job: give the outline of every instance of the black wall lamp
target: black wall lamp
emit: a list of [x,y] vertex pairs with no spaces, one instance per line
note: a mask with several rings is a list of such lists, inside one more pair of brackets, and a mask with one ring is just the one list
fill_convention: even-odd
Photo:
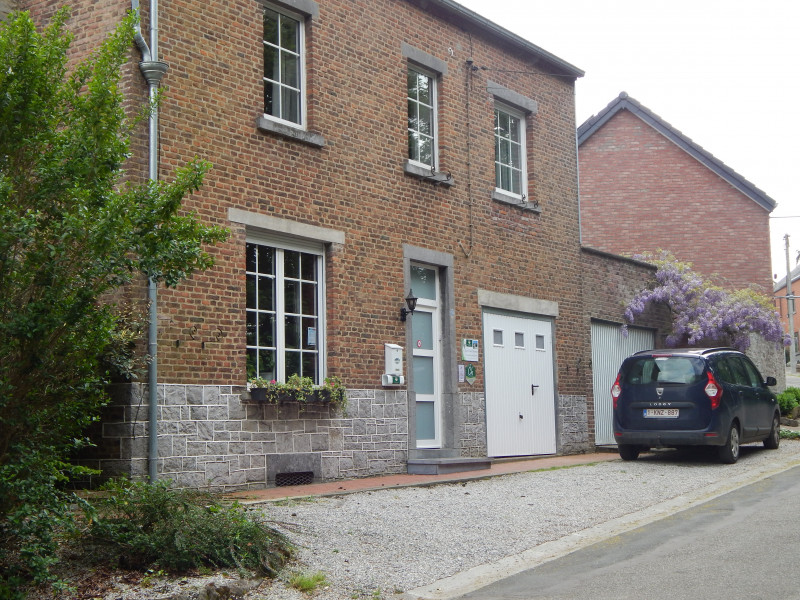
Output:
[[408,315],[413,314],[416,308],[418,298],[413,295],[413,292],[410,288],[408,296],[406,296],[405,301],[408,308],[405,307],[401,308],[400,315],[400,320],[405,322]]

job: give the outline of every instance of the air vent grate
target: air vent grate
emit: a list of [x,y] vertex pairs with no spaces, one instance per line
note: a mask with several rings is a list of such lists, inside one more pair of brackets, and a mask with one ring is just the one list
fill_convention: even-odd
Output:
[[314,475],[310,470],[306,472],[302,472],[280,473],[276,474],[275,485],[278,487],[290,486],[305,485],[313,483]]

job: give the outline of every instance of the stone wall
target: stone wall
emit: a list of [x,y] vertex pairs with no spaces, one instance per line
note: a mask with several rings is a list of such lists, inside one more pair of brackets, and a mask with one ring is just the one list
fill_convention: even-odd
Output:
[[[176,486],[220,491],[263,487],[274,483],[278,473],[312,472],[314,480],[352,478],[379,474],[405,472],[408,447],[408,413],[406,391],[352,390],[348,392],[348,406],[344,415],[333,413],[327,405],[290,403],[278,405],[254,403],[242,388],[228,386],[172,385],[158,385],[159,477],[172,480]],[[100,426],[92,432],[98,447],[82,455],[80,463],[103,470],[103,478],[122,475],[137,478],[146,477],[148,470],[148,418],[147,385],[118,385],[113,392],[113,401],[106,409]]]
[[585,396],[561,395],[559,399],[558,430],[560,434],[559,451],[564,454],[572,454],[589,452],[594,450],[592,442],[594,432],[590,436],[587,399]]
[[457,429],[460,445],[460,453],[462,457],[485,457],[487,453],[486,422],[485,395],[483,391],[459,393],[462,421]]
[[777,385],[770,389],[777,394],[786,388],[786,377],[785,354],[783,349],[757,335],[750,334],[750,346],[746,352],[748,356],[755,364],[764,378],[771,376],[776,378]]

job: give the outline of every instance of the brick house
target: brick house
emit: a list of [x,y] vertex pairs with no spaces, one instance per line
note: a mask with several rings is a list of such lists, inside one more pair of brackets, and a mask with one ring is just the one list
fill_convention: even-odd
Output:
[[644,251],[669,250],[680,259],[691,262],[697,271],[730,288],[758,286],[768,295],[772,287],[769,232],[769,215],[776,205],[774,200],[650,110],[623,92],[598,114],[582,124],[578,130],[581,206],[581,232],[584,245],[614,254],[631,256]]
[[[98,432],[99,451],[84,461],[108,474],[146,475],[149,465],[181,486],[232,489],[263,486],[292,475],[331,479],[393,472],[462,469],[484,465],[489,457],[582,452],[592,448],[587,399],[590,389],[589,327],[582,301],[583,260],[579,238],[573,83],[582,71],[450,0],[238,0],[200,4],[161,2],[155,45],[149,8],[141,7],[143,36],[132,53],[125,80],[132,111],[147,101],[149,83],[165,91],[157,122],[156,175],[164,179],[194,155],[214,163],[205,185],[184,204],[207,222],[228,227],[231,237],[213,250],[216,266],[173,289],[157,289],[158,385],[139,382],[118,385]],[[324,405],[263,405],[251,399],[245,384],[253,374],[283,381],[294,372],[320,382],[329,374],[343,378],[350,404],[344,415]],[[100,5],[76,2],[71,25],[86,49],[115,25],[129,5],[108,0]],[[152,139],[143,125],[127,173],[143,179],[154,172],[148,160]],[[402,349],[402,383],[383,386],[387,347]],[[56,2],[29,0],[24,5],[44,22]],[[418,300],[415,312],[403,322],[399,312],[411,290]],[[148,444],[150,431],[156,431],[157,455]]]

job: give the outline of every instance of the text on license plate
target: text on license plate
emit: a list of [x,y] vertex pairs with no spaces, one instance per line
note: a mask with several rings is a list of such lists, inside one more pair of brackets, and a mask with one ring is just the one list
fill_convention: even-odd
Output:
[[644,409],[644,418],[679,418],[679,409],[669,408],[658,408],[656,409]]

